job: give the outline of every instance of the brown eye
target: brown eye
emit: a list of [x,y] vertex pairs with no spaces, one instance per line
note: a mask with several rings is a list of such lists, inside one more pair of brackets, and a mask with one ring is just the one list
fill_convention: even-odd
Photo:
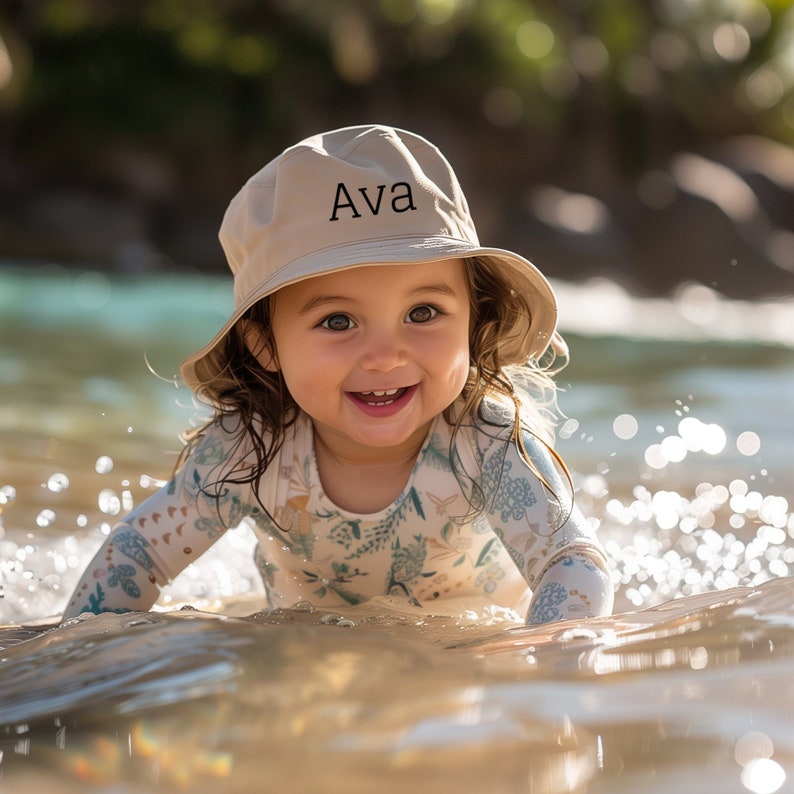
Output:
[[323,320],[320,324],[323,327],[333,331],[342,331],[349,330],[352,326],[352,321],[346,314],[333,314]]
[[421,305],[413,308],[409,313],[407,318],[410,323],[424,323],[430,321],[438,314],[438,310],[431,306],[425,305]]

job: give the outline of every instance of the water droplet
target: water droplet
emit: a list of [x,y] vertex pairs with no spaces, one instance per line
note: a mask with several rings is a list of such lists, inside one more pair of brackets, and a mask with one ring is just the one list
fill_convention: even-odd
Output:
[[9,485],[5,485],[0,488],[0,505],[8,504],[13,501],[16,497],[16,490],[13,486]]
[[104,474],[109,472],[113,469],[114,463],[111,457],[104,455],[98,458],[95,464],[95,468],[96,472],[100,474]]
[[100,510],[104,513],[110,515],[117,515],[121,509],[121,500],[114,490],[110,489],[104,489],[99,493],[98,500],[98,505]]
[[68,476],[63,473],[56,473],[51,475],[47,482],[47,487],[51,492],[58,493],[62,492],[68,489],[70,482]]
[[44,528],[52,525],[56,518],[55,512],[50,509],[43,509],[38,515],[36,519],[36,524],[40,527]]
[[572,418],[564,422],[564,424],[559,428],[558,434],[561,439],[569,439],[575,434],[579,427],[579,421]]

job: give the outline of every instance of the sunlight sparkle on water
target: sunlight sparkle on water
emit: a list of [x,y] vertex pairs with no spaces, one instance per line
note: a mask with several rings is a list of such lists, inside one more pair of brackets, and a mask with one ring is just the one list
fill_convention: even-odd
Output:
[[[680,420],[678,427],[678,434],[666,436],[660,443],[650,445],[645,451],[644,458],[646,463],[650,468],[658,470],[663,469],[669,464],[682,462],[690,452],[704,452],[713,456],[719,455],[725,448],[727,441],[726,433],[721,426],[713,423],[705,423],[691,415]],[[664,431],[659,427],[660,432]]]
[[[634,487],[634,499],[627,502],[615,497],[606,498],[601,534],[613,567],[613,578],[633,606],[643,606],[652,601],[742,585],[757,585],[776,577],[790,575],[794,552],[787,547],[794,534],[794,522],[786,498],[752,491],[745,481],[733,480],[728,487],[720,484],[700,483],[691,499],[673,490],[652,491],[642,485]],[[616,526],[633,527],[633,535],[627,544]]]
[[[786,548],[794,534],[794,517],[790,514],[788,501],[784,496],[762,493],[751,486],[757,475],[734,479],[727,484],[699,482],[691,496],[669,488],[652,489],[645,484],[634,486],[632,500],[610,495],[610,484],[601,474],[580,478],[579,492],[602,505],[591,512],[602,515],[600,532],[613,568],[613,580],[632,606],[639,607],[680,596],[743,585],[758,585],[772,578],[790,575],[794,561],[794,550]],[[692,455],[720,456],[728,446],[728,435],[720,425],[703,421],[689,414],[689,406],[677,400],[678,432],[666,434],[661,424],[655,428],[663,440],[648,445],[642,454],[649,473],[642,478],[646,484],[654,480],[653,472],[670,472]],[[640,427],[632,415],[623,413],[614,419],[612,428],[617,438],[628,439],[636,435]],[[736,438],[736,449],[747,458],[756,454],[762,446],[758,434],[747,430]],[[632,530],[628,539],[621,527]]]
[[631,414],[621,414],[614,419],[613,426],[613,432],[619,439],[628,440],[635,437],[639,428],[638,420]]
[[751,431],[745,431],[737,437],[736,445],[739,452],[743,455],[750,457],[756,454],[760,451],[761,444],[759,436],[755,433]]
[[786,780],[786,773],[780,764],[770,758],[755,758],[747,763],[741,773],[741,782],[752,794],[773,794],[781,789]]

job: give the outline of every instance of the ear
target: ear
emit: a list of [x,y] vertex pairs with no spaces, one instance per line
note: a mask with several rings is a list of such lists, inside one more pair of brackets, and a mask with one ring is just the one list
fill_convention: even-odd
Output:
[[241,329],[246,347],[264,369],[268,371],[277,372],[280,368],[275,350],[271,349],[271,344],[257,324],[249,320],[243,320],[241,323]]

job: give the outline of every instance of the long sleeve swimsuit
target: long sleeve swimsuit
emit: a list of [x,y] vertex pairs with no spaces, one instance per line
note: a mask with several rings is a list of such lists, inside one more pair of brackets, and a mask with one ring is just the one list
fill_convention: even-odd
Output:
[[338,508],[323,492],[316,462],[311,421],[302,413],[287,431],[284,443],[260,480],[258,495],[251,484],[231,482],[256,459],[248,437],[240,434],[236,415],[228,415],[209,426],[175,477],[117,523],[83,575],[66,610],[66,617],[82,612],[146,610],[159,598],[159,588],[202,554],[225,530],[247,522],[257,535],[256,564],[265,585],[268,607],[287,607],[303,600],[324,608],[358,603],[374,596],[403,594],[425,605],[438,599],[475,597],[528,614],[531,622],[609,613],[613,597],[603,550],[587,522],[569,500],[567,484],[562,480],[546,447],[527,432],[524,445],[550,491],[524,460],[508,429],[474,419],[461,427],[451,446],[452,429],[441,415],[433,423],[402,493],[383,510],[370,514],[357,514]]

